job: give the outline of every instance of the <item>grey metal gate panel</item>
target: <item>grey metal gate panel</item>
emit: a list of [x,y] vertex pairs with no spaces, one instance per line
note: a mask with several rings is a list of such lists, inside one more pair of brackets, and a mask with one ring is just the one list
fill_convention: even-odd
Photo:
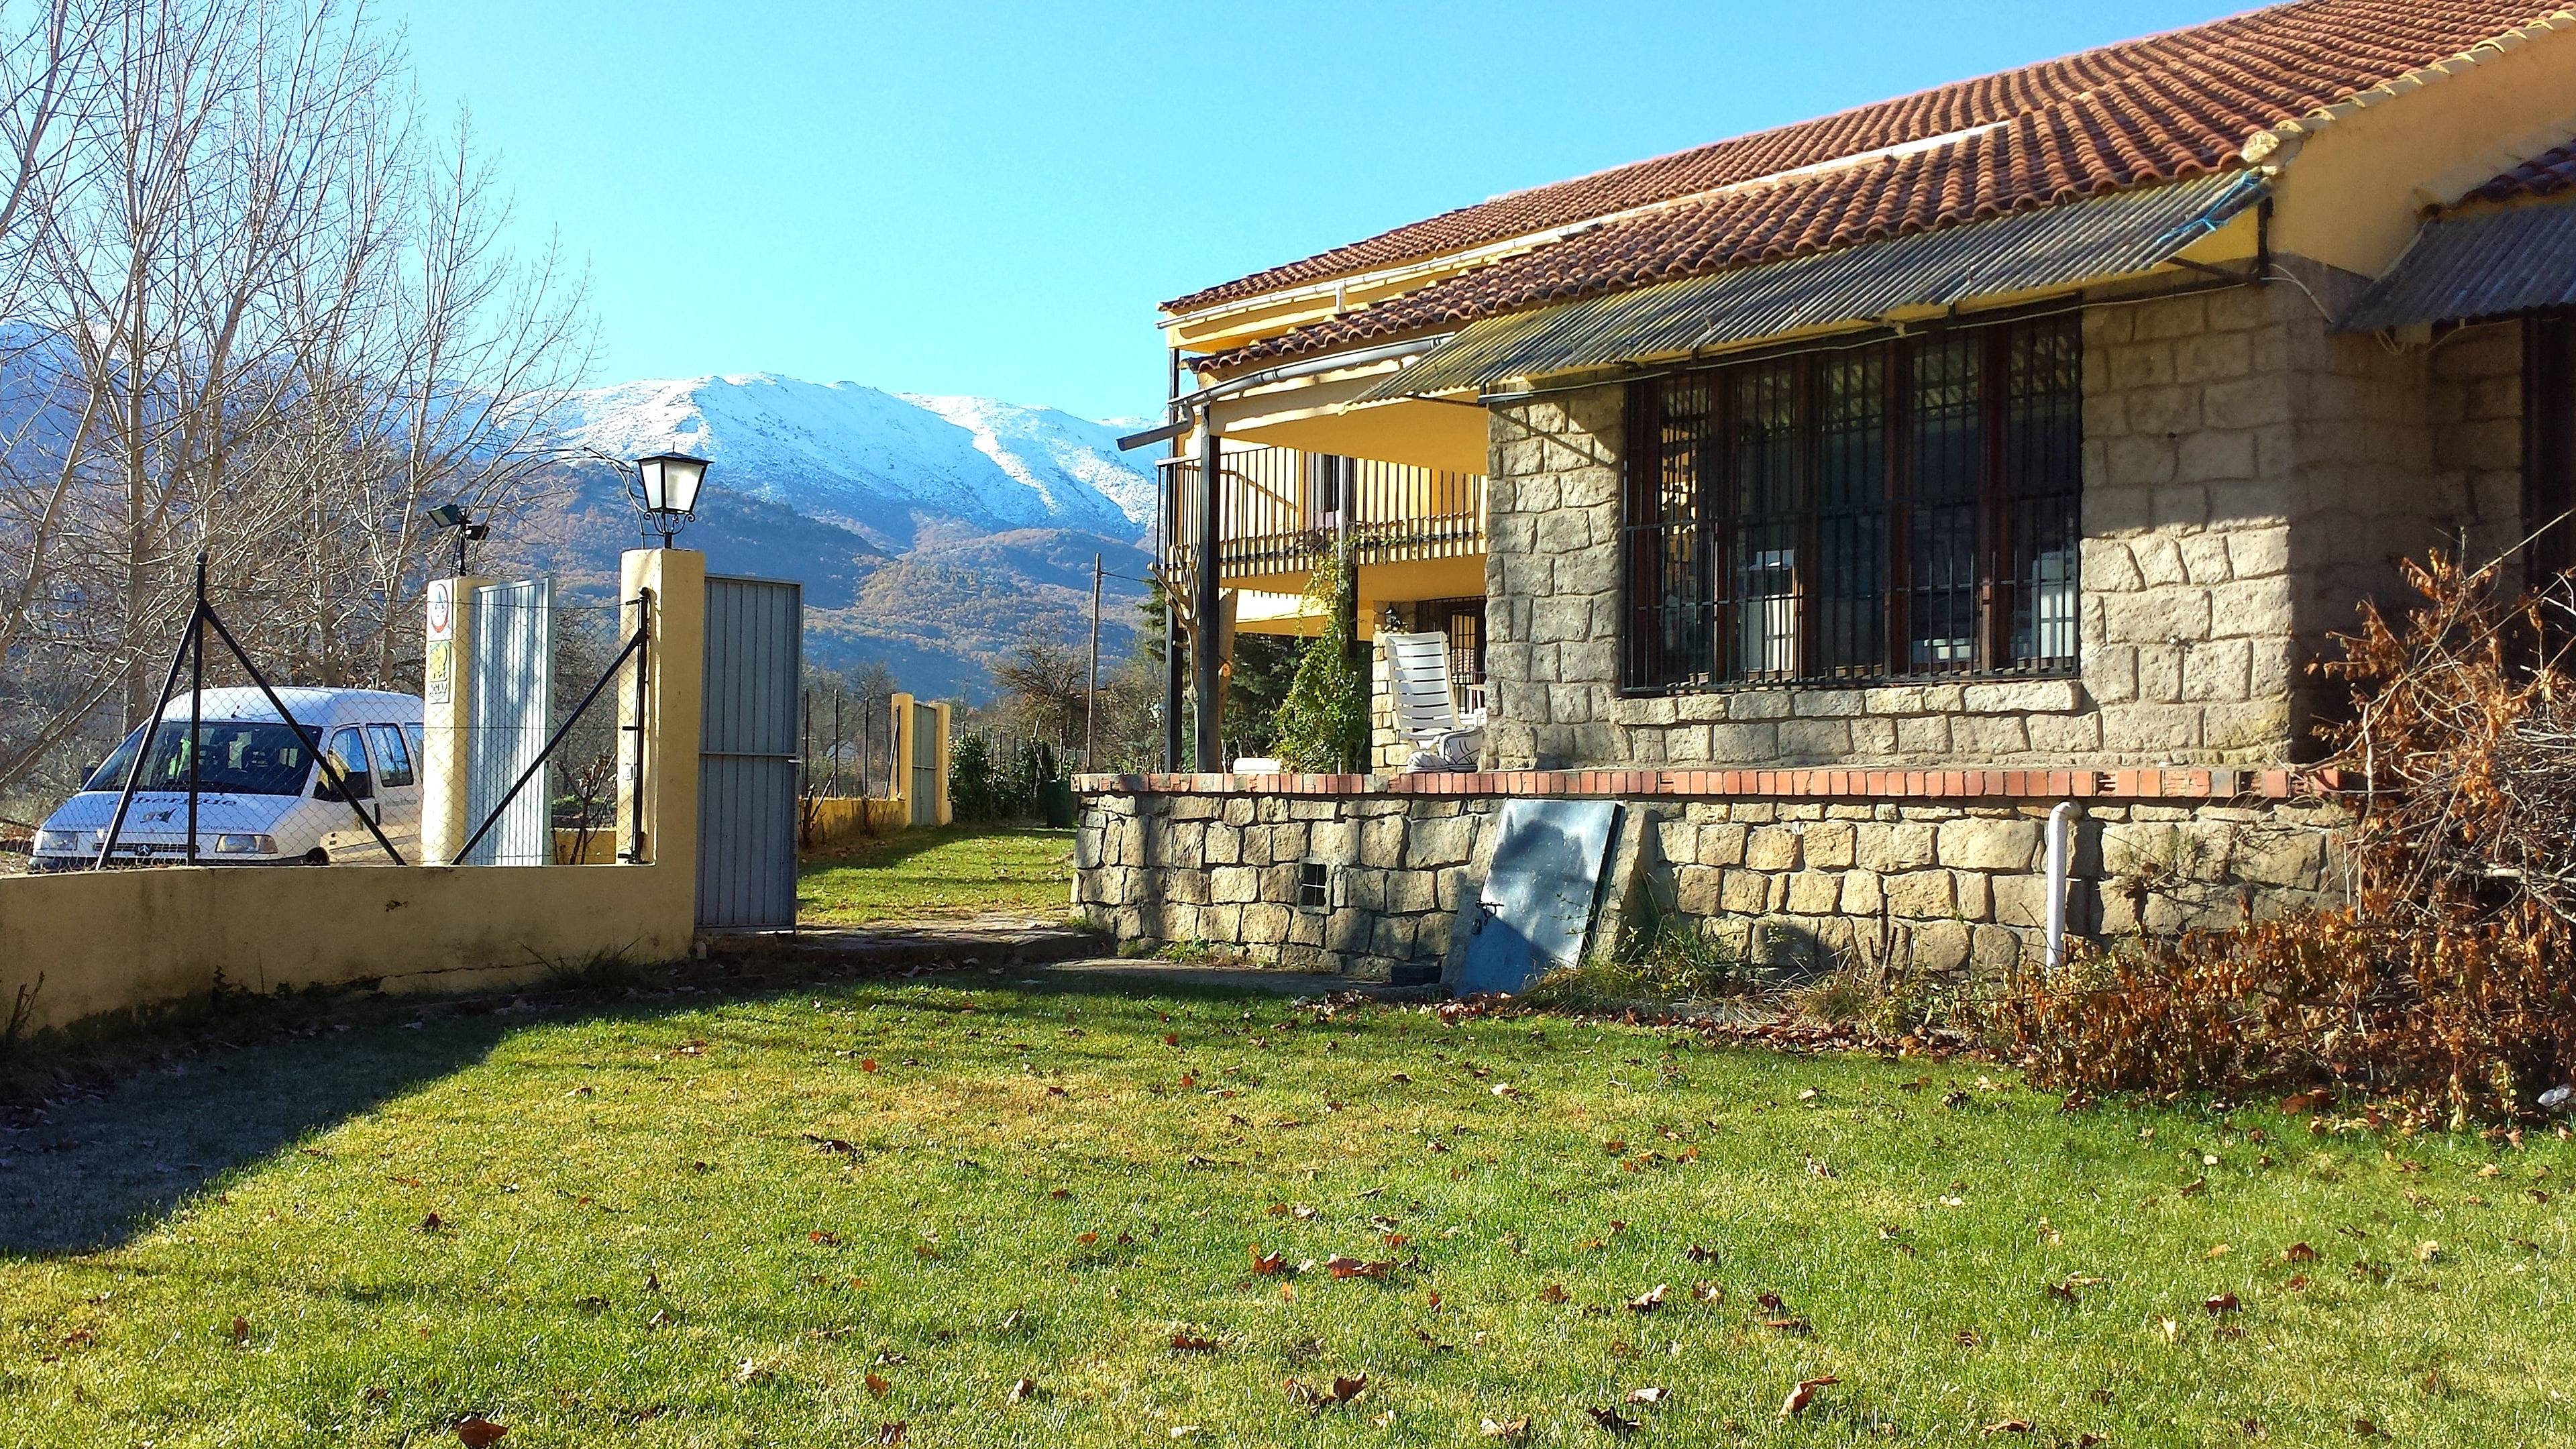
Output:
[[909,727],[913,741],[911,770],[906,790],[908,824],[915,826],[937,825],[937,795],[939,776],[939,756],[945,742],[940,736],[939,713],[934,706],[916,701],[910,705]]
[[801,586],[792,582],[709,576],[707,591],[696,897],[698,925],[718,927],[783,927],[793,925],[796,911],[798,706],[801,675]]
[[[540,579],[478,587],[473,591],[467,785],[467,831],[477,829],[541,752],[550,734],[552,696],[551,582]],[[463,863],[478,865],[547,865],[553,860],[548,769],[542,769],[516,797]]]

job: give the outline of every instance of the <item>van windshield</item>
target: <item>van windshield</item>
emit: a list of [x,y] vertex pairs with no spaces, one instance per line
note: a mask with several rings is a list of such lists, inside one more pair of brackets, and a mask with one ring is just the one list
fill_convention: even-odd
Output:
[[[203,756],[198,771],[200,788],[207,793],[301,795],[312,764],[312,752],[285,723],[269,721],[205,720],[198,727]],[[137,788],[144,790],[186,790],[189,777],[187,721],[166,719],[159,724]],[[90,778],[84,788],[91,790],[121,790],[143,732],[138,728]]]

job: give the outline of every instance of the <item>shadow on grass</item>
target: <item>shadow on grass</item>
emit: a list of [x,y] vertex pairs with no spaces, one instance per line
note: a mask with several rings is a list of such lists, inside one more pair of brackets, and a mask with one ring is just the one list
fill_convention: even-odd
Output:
[[[155,1059],[82,1069],[83,1088],[0,1132],[0,1255],[47,1256],[110,1249],[151,1226],[190,1197],[221,1186],[233,1173],[483,1057],[524,1018],[495,1015],[489,1003],[400,1003],[366,999],[335,1013],[262,1002],[239,1005],[196,1027]],[[279,1018],[310,1011],[314,1019],[298,1023]]]
[[150,1231],[184,1203],[336,1126],[481,1061],[513,1033],[531,1026],[655,1018],[804,995],[826,984],[860,992],[935,983],[1037,995],[1235,997],[1251,994],[1199,981],[1151,981],[979,967],[898,978],[789,964],[753,974],[687,966],[633,996],[620,985],[481,997],[246,1000],[186,1029],[173,1028],[125,1041],[110,1057],[53,1063],[55,1081],[78,1080],[42,1108],[0,1115],[0,1258],[45,1258],[108,1251]]

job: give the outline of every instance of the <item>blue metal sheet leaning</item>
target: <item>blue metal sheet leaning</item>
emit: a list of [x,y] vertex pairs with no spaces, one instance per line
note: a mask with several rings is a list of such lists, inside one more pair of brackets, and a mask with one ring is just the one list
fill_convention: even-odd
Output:
[[1582,951],[1619,807],[1615,801],[1511,799],[1503,805],[1499,836],[1480,892],[1457,990],[1460,994],[1523,991],[1545,971],[1574,963]]

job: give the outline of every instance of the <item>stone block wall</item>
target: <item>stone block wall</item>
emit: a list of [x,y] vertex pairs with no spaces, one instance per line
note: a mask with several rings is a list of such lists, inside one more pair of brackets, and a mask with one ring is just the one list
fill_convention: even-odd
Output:
[[2523,538],[2523,333],[2519,321],[2464,328],[2438,339],[2430,349],[2431,380],[2427,411],[2432,430],[2434,467],[2439,491],[2462,501],[2463,536],[2472,561],[2484,561],[2515,547]]
[[[1267,965],[1384,980],[1440,969],[1475,859],[1501,802],[1491,797],[1439,800],[1353,795],[1319,797],[1177,793],[1091,793],[1083,796],[1076,840],[1075,909],[1121,942],[1199,945]],[[1322,867],[1321,901],[1304,888],[1308,866]]]
[[[2045,805],[1695,801],[1651,808],[1653,849],[1643,877],[1641,911],[1702,923],[1748,958],[1821,969],[1842,961],[1908,968],[1941,977],[1989,976],[2044,959],[2047,900]],[[2120,802],[2089,807],[2070,827],[2068,931],[2081,937],[2170,936],[2192,927],[2221,927],[2324,900],[2333,892],[2331,830],[2339,817],[2330,807],[2277,804],[2170,806]]]
[[[2036,800],[1865,800],[1716,798],[1657,795],[1626,798],[1613,874],[1603,889],[1617,930],[1673,918],[1717,934],[1743,956],[1818,973],[1844,961],[1955,978],[2002,973],[2045,956],[2047,804]],[[1428,797],[1361,789],[1324,793],[1086,792],[1077,839],[1075,905],[1098,929],[1145,946],[1200,943],[1252,962],[1378,980],[1432,977],[1449,963],[1459,913],[1470,910],[1490,859],[1502,796]],[[2068,930],[2102,939],[2222,926],[2334,898],[2338,888],[2334,832],[2343,817],[2333,805],[2287,799],[2232,798],[2200,801],[2102,800],[2088,805],[2071,831]],[[1323,867],[1321,900],[1304,890],[1307,866]]]
[[2518,331],[2508,326],[2394,353],[2375,337],[2332,334],[2326,319],[2358,280],[2288,258],[2297,281],[2091,306],[2085,312],[2080,678],[1721,689],[1650,697],[1620,696],[1618,562],[1625,394],[1616,386],[1551,394],[1494,409],[1489,468],[1489,764],[1500,769],[1599,766],[2272,765],[2307,759],[2326,684],[2306,671],[2366,597],[2398,594],[2396,560],[2471,536],[2494,539],[2519,523]]

